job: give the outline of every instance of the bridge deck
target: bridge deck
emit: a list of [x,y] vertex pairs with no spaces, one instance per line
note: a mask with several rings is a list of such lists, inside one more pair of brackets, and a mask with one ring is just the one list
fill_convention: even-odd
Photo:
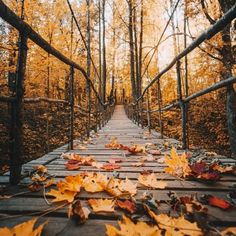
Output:
[[[81,150],[77,149],[70,151],[84,155],[93,155],[98,162],[105,163],[112,157],[117,157],[122,158],[121,168],[116,171],[120,174],[120,178],[127,177],[136,183],[140,172],[144,170],[152,170],[157,173],[158,179],[164,179],[168,184],[167,188],[162,190],[148,190],[148,192],[153,194],[154,198],[160,202],[160,211],[166,212],[170,209],[166,202],[169,198],[167,193],[172,190],[180,196],[193,194],[197,193],[199,196],[203,194],[212,194],[227,199],[227,194],[236,182],[236,177],[232,175],[226,175],[220,181],[215,184],[206,184],[201,182],[181,180],[167,174],[163,173],[164,164],[154,161],[144,162],[145,166],[139,167],[135,167],[132,165],[139,161],[140,156],[134,155],[128,155],[126,151],[120,150],[111,150],[104,147],[105,144],[109,143],[112,137],[117,137],[120,143],[125,145],[153,143],[163,148],[163,143],[167,141],[171,144],[178,145],[178,141],[169,138],[161,139],[158,133],[154,132],[150,135],[127,118],[125,114],[122,106],[117,106],[112,118],[103,129],[99,131],[98,135],[93,137],[86,150]],[[8,187],[0,194],[9,195],[16,194],[13,198],[0,200],[0,217],[0,227],[6,226],[11,227],[32,217],[36,213],[52,209],[54,205],[48,205],[44,198],[43,191],[35,192],[28,191],[25,185],[32,182],[26,173],[33,170],[34,166],[42,164],[48,168],[49,174],[54,175],[57,180],[63,179],[65,176],[74,175],[80,172],[89,171],[106,173],[108,176],[112,176],[112,172],[101,170],[88,166],[81,167],[78,171],[67,171],[64,165],[66,160],[60,158],[61,154],[66,151],[67,147],[63,146],[55,151],[28,163],[23,166],[25,176],[22,180],[20,185],[16,187]],[[67,206],[56,211],[52,211],[47,215],[40,217],[39,222],[46,220],[49,221],[42,235],[67,235],[71,236],[76,235],[105,235],[105,223],[117,225],[116,221],[123,213],[117,210],[115,213],[109,214],[102,213],[96,214],[92,213],[85,224],[78,226],[74,220],[69,220],[67,216]],[[212,222],[221,226],[236,225],[236,215],[234,210],[227,211],[223,211],[217,208],[208,206],[209,213],[212,217]],[[112,198],[105,193],[88,194],[84,190],[78,194],[78,197],[85,206],[87,199],[94,198]],[[0,177],[0,184],[2,187],[8,183],[9,173],[6,174]],[[147,189],[138,185],[138,194],[134,197],[139,200]],[[218,157],[225,163],[235,164],[235,160],[223,157]],[[166,148],[162,153],[161,157],[170,152],[170,148]],[[51,198],[47,198],[50,202]]]

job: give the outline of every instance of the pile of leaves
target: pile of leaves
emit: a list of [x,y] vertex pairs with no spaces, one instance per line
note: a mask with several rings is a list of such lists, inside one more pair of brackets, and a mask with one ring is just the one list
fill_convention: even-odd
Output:
[[188,156],[184,153],[180,155],[178,155],[176,149],[172,148],[170,155],[166,155],[164,161],[167,166],[164,170],[165,170],[165,172],[170,174],[179,178],[186,178],[193,179],[207,183],[212,183],[216,182],[221,178],[222,174],[236,174],[236,167],[231,165],[223,165],[222,163],[218,162],[209,163],[205,161],[201,160],[200,161],[196,160],[191,160],[191,156]]

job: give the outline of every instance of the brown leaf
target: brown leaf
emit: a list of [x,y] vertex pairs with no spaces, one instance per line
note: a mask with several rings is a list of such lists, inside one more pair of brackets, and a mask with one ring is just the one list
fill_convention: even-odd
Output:
[[108,164],[104,164],[102,167],[102,169],[109,170],[121,169],[120,168],[121,166],[117,164],[113,164],[107,163]]
[[117,206],[121,208],[126,210],[132,214],[135,213],[137,209],[136,210],[136,206],[135,203],[129,200],[121,201],[122,200],[117,200],[116,203]]

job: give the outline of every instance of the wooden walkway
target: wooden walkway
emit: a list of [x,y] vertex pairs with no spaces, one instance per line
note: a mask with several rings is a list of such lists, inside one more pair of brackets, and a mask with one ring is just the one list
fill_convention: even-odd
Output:
[[[126,176],[134,182],[137,182],[138,174],[144,170],[151,170],[157,173],[158,179],[164,179],[167,183],[167,187],[162,190],[148,190],[148,193],[152,193],[155,199],[160,202],[159,208],[161,212],[169,212],[169,207],[166,201],[169,200],[168,192],[173,191],[179,196],[189,195],[197,193],[199,196],[205,194],[210,194],[227,199],[227,193],[232,190],[236,183],[236,177],[232,175],[225,175],[220,181],[215,184],[209,184],[193,181],[185,181],[177,179],[170,175],[163,173],[164,164],[156,161],[146,161],[142,167],[135,167],[132,165],[140,161],[140,156],[136,155],[130,155],[127,151],[119,150],[113,150],[105,148],[105,144],[109,143],[113,137],[117,137],[119,142],[125,145],[131,145],[132,143],[144,145],[150,143],[162,148],[164,143],[167,142],[171,145],[178,145],[178,141],[171,139],[160,139],[160,135],[154,131],[150,136],[147,132],[136,125],[126,117],[123,106],[117,106],[111,120],[91,140],[86,150],[80,150],[76,149],[71,151],[85,156],[92,155],[99,163],[105,163],[112,157],[122,158],[121,168],[116,171],[123,180]],[[6,226],[11,227],[19,223],[32,218],[33,213],[46,211],[48,209],[52,209],[54,205],[48,205],[43,196],[43,191],[35,192],[28,191],[25,185],[31,183],[30,179],[27,175],[28,172],[33,170],[33,166],[44,165],[48,168],[49,174],[54,175],[57,181],[62,179],[66,176],[72,175],[86,171],[101,172],[111,176],[115,173],[88,166],[82,166],[79,170],[73,171],[67,171],[64,165],[67,161],[60,157],[63,152],[66,152],[67,146],[63,146],[55,151],[28,163],[23,166],[23,178],[20,185],[16,187],[9,187],[1,191],[1,195],[10,195],[25,192],[25,194],[20,194],[8,199],[4,199],[0,201],[0,220],[0,227]],[[114,213],[109,214],[102,213],[96,214],[92,212],[85,224],[78,226],[74,220],[68,219],[67,214],[67,208],[65,207],[57,211],[53,211],[45,216],[41,217],[38,222],[49,221],[42,235],[54,236],[53,235],[67,236],[80,235],[105,235],[105,223],[117,225],[117,220],[124,213],[118,210]],[[236,225],[236,214],[235,210],[225,211],[212,207],[208,206],[209,213],[212,217],[212,222],[218,226]],[[100,193],[89,194],[83,190],[77,195],[83,205],[87,205],[86,201],[91,198],[112,198],[104,192]],[[0,176],[0,184],[3,188],[8,183],[9,173],[7,173],[3,176]],[[138,194],[134,197],[139,200],[147,189],[138,185]],[[223,157],[219,157],[222,162],[231,164],[235,164],[235,160]],[[165,154],[170,152],[170,148],[166,148],[158,158],[162,158]],[[50,201],[50,197],[46,198]]]

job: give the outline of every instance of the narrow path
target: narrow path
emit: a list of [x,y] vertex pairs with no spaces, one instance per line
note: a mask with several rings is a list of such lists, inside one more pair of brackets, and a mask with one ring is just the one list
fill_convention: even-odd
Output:
[[[165,154],[170,152],[171,145],[178,146],[179,142],[174,139],[161,139],[159,134],[154,131],[151,135],[133,123],[126,117],[123,106],[117,106],[111,120],[97,134],[93,136],[88,144],[82,144],[75,140],[75,150],[70,152],[77,153],[83,156],[92,155],[97,162],[104,164],[111,158],[118,158],[122,159],[121,168],[114,172],[96,168],[91,166],[83,166],[78,170],[68,171],[64,164],[68,161],[61,158],[61,154],[66,151],[66,145],[36,160],[30,162],[24,165],[24,175],[35,168],[33,167],[41,164],[46,166],[50,175],[55,176],[56,181],[63,179],[67,176],[76,174],[87,171],[104,173],[109,177],[119,174],[119,178],[124,179],[127,177],[135,183],[140,173],[145,170],[152,170],[157,176],[159,180],[165,180],[168,186],[162,190],[148,190],[138,184],[138,192],[135,198],[140,200],[145,193],[152,194],[155,199],[160,202],[159,208],[161,212],[169,212],[169,207],[166,201],[170,199],[167,194],[171,191],[175,192],[179,196],[198,194],[198,196],[205,194],[212,194],[226,199],[228,193],[236,182],[236,177],[231,175],[226,175],[218,182],[212,185],[194,181],[183,181],[163,172],[164,163],[154,160],[145,162],[143,167],[134,167],[143,155],[132,155],[123,150],[113,150],[105,148],[105,144],[109,143],[115,136],[119,142],[125,145],[140,144],[144,146],[148,144],[162,149],[162,154],[157,156],[157,160],[163,158]],[[6,226],[11,227],[18,223],[32,218],[32,213],[45,211],[52,207],[47,204],[43,196],[43,191],[35,192],[28,191],[23,185],[31,183],[30,178],[26,176],[18,187],[11,187],[1,193],[3,195],[13,194],[27,192],[23,195],[21,194],[8,199],[4,199],[0,201],[0,214],[6,216],[5,220],[0,218],[0,227]],[[57,211],[53,211],[46,216],[40,218],[38,222],[42,222],[47,219],[49,222],[45,229],[43,235],[52,236],[56,234],[62,236],[84,235],[88,236],[97,235],[105,235],[105,223],[117,225],[116,221],[124,213],[118,210],[114,213],[110,214],[101,213],[97,214],[91,213],[89,220],[83,225],[78,226],[75,221],[67,218],[67,208],[63,208]],[[212,207],[208,207],[213,223],[218,224],[220,221],[222,225],[236,225],[236,216],[235,211],[223,211]],[[78,199],[81,201],[82,205],[86,205],[88,199],[95,198],[111,198],[106,192],[90,194],[82,190],[78,195]],[[8,180],[9,172],[0,177],[0,185],[5,186]],[[235,160],[222,157],[218,158],[226,163],[235,164]],[[163,144],[169,142],[169,147],[164,148]],[[81,146],[86,146],[86,150],[81,150]],[[224,219],[223,223],[220,220],[223,213]],[[183,150],[177,150],[181,153]],[[52,199],[48,198],[49,202]],[[20,215],[17,217],[13,216]]]

